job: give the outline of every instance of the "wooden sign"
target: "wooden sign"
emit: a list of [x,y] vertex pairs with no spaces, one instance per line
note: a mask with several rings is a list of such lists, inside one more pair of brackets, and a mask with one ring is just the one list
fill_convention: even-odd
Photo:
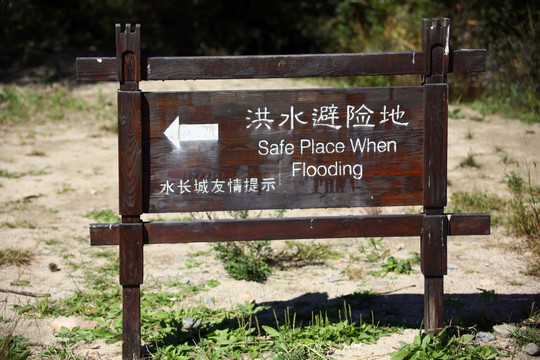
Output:
[[[446,214],[448,99],[447,74],[485,71],[485,50],[451,50],[449,42],[450,21],[446,19],[423,19],[423,50],[399,53],[144,58],[140,56],[140,27],[122,29],[116,25],[116,58],[77,58],[77,79],[88,81],[118,80],[119,208],[122,220],[115,224],[91,224],[91,245],[120,245],[120,282],[123,288],[123,359],[140,359],[140,286],[143,280],[143,244],[226,241],[385,236],[419,236],[421,246],[421,270],[425,277],[424,322],[426,332],[436,333],[444,327],[443,278],[447,270],[447,236],[489,234],[490,214]],[[292,90],[177,92],[140,92],[139,81],[151,80],[392,75],[422,74],[422,86],[402,87]],[[141,214],[146,213],[222,210],[380,206],[423,205],[422,212],[417,214],[197,221],[141,222]]]
[[149,132],[149,165],[148,207],[144,212],[167,212],[216,210],[404,205],[422,205],[423,125],[423,87],[395,88],[209,92],[191,93],[144,93],[143,98],[147,108],[143,110],[143,117],[148,116]]

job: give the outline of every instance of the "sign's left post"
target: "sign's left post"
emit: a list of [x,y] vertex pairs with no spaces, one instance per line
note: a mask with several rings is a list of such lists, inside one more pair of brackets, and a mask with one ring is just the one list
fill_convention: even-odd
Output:
[[142,133],[141,92],[138,87],[141,77],[140,42],[140,27],[138,23],[132,31],[130,24],[125,26],[124,32],[118,23],[116,29],[116,58],[118,77],[120,84],[120,88],[118,92],[118,128],[119,192],[119,211],[121,216],[119,253],[120,269],[120,283],[123,289],[123,360],[140,359],[140,347],[141,343],[140,328],[140,286],[143,281],[143,225],[141,220],[142,210]]

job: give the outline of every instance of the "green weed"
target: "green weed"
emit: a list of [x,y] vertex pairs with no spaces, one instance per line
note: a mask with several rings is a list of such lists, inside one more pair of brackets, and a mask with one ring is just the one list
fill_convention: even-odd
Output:
[[47,350],[42,352],[39,354],[42,358],[46,356],[51,357],[51,355],[54,359],[69,360],[84,360],[84,356],[78,356],[74,355],[73,350],[65,347],[59,348],[55,346],[51,345],[52,346],[49,346]]
[[[389,253],[389,250],[384,248],[382,244],[383,238],[369,238],[370,246],[368,248],[372,250],[367,254],[366,259],[369,262],[374,262],[386,257]],[[360,249],[360,253],[365,253],[369,250],[363,245]]]
[[540,344],[540,329],[535,325],[531,326],[524,326],[517,328],[512,332],[512,336],[516,339],[518,347],[522,347],[530,343]]
[[109,209],[104,209],[106,210],[95,210],[88,212],[83,215],[83,217],[92,219],[100,222],[107,223],[111,223],[118,222],[120,218],[113,210]]
[[474,335],[465,334],[458,337],[452,334],[452,328],[445,328],[436,336],[424,333],[419,333],[414,339],[413,344],[408,344],[401,342],[401,348],[390,356],[392,360],[412,360],[429,359],[462,360],[478,360],[495,359],[498,354],[495,348],[486,345],[484,346],[473,345],[472,342]]
[[474,168],[479,168],[481,167],[479,163],[476,161],[475,157],[476,155],[472,153],[469,153],[465,159],[461,160],[459,166],[463,168],[467,167]]
[[418,253],[414,253],[412,258],[406,259],[395,259],[392,255],[386,259],[386,262],[381,264],[381,270],[377,270],[371,271],[367,274],[378,277],[385,277],[388,273],[393,272],[397,274],[406,275],[410,274],[412,270],[412,265],[420,263],[420,257]]
[[21,286],[19,287],[29,286],[30,284],[30,282],[26,280],[19,280],[21,279],[14,281],[10,282],[10,285],[13,286]]
[[8,249],[0,249],[0,265],[15,265],[19,266],[26,265],[30,264],[33,256],[33,251],[28,250],[24,250],[14,249],[6,248]]
[[276,218],[280,218],[284,217],[284,216],[287,211],[286,209],[277,209],[275,210],[274,211],[274,217]]
[[38,197],[44,196],[44,194],[40,194],[38,195],[34,195],[26,196],[22,198],[15,200],[11,200],[7,201],[4,203],[4,207],[10,207],[12,211],[13,210],[17,210],[18,211],[27,209],[29,204],[35,199],[40,198]]
[[515,160],[510,157],[509,155],[502,147],[496,146],[495,148],[496,152],[500,154],[501,161],[504,165],[505,164],[513,163]]
[[0,360],[26,360],[29,356],[31,352],[27,349],[34,344],[30,343],[28,339],[20,336],[13,336],[9,335],[0,339]]
[[449,118],[458,119],[463,119],[465,118],[465,114],[463,112],[460,108],[457,108],[449,112],[448,115]]
[[216,258],[225,263],[225,269],[232,278],[239,280],[245,280],[259,282],[264,282],[272,272],[269,265],[272,250],[269,241],[253,241],[249,242],[228,242],[218,243],[213,246],[216,253]]
[[540,344],[540,329],[537,327],[540,322],[540,312],[536,311],[531,314],[529,319],[521,324],[521,326],[515,328],[511,332],[512,336],[516,339],[517,345],[520,348],[530,343]]

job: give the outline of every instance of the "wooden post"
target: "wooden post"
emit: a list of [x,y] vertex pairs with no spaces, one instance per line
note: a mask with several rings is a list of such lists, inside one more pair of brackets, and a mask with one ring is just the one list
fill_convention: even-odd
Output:
[[424,303],[424,324],[426,333],[437,334],[444,327],[444,285],[443,278],[447,270],[447,248],[448,220],[444,214],[447,198],[447,125],[448,86],[445,82],[449,64],[449,39],[450,23],[449,19],[423,19],[423,49],[425,56],[425,69],[424,80],[425,96],[424,161],[424,176],[423,180],[424,192],[423,202],[424,210],[424,224],[421,239],[421,268],[425,278]]
[[129,360],[140,359],[140,286],[143,280],[143,227],[140,217],[142,213],[142,153],[141,130],[141,94],[138,84],[140,80],[140,25],[136,25],[135,30],[131,31],[130,25],[126,25],[125,32],[121,32],[120,24],[116,24],[116,40],[117,70],[120,87],[118,94],[119,169],[119,207],[122,218],[120,226],[120,272],[119,281],[123,288],[123,360]]

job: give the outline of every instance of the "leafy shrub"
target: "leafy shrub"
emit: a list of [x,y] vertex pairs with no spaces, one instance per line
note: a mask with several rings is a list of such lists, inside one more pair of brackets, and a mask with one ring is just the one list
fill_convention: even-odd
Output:
[[217,253],[216,257],[220,260],[224,262],[226,271],[235,279],[240,280],[245,280],[259,282],[264,282],[271,273],[269,262],[272,250],[268,241],[254,241],[250,242],[228,242],[218,243],[213,247]]
[[28,349],[33,343],[29,343],[27,339],[20,336],[8,336],[4,338],[0,338],[0,360],[25,360],[29,357],[30,353]]

